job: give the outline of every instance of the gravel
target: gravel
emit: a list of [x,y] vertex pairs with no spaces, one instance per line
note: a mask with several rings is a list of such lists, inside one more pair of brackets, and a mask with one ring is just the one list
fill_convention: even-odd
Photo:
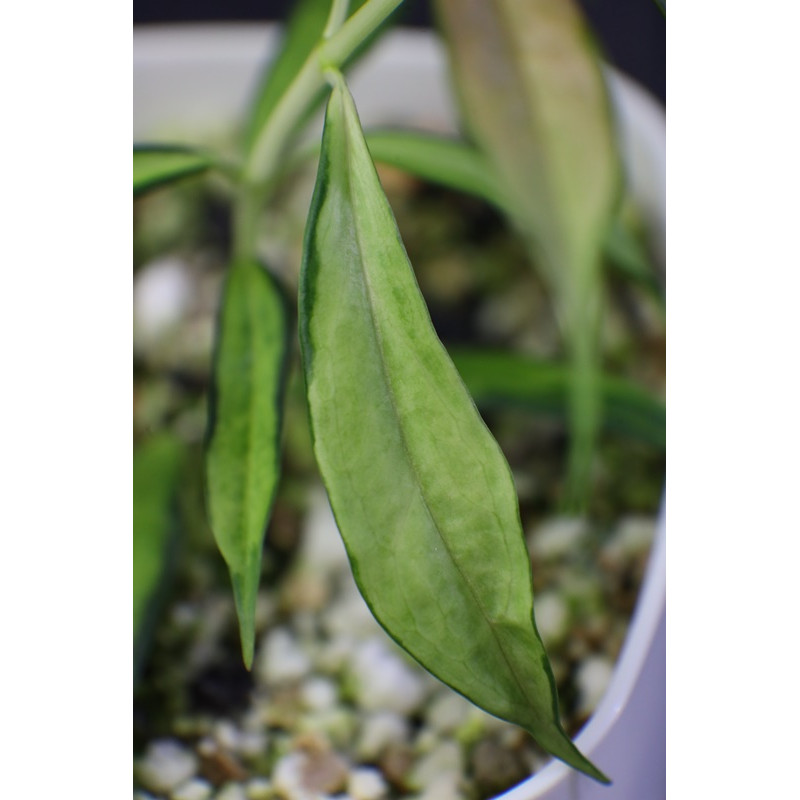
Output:
[[[260,593],[261,616],[252,686],[245,710],[224,715],[186,710],[172,721],[172,733],[149,741],[135,762],[136,798],[167,800],[478,800],[499,794],[548,761],[526,733],[481,711],[423,671],[381,631],[356,588],[324,493],[316,491],[306,520],[303,543],[281,586],[266,586]],[[627,619],[608,619],[607,594],[617,574],[625,575],[646,556],[653,533],[652,520],[639,517],[624,520],[597,541],[603,572],[574,558],[575,550],[593,539],[591,528],[582,520],[558,517],[543,521],[530,532],[531,557],[545,579],[536,596],[536,623],[550,651],[558,684],[570,700],[566,718],[583,721],[593,712],[608,684]],[[171,636],[193,636],[186,646],[192,672],[206,674],[236,627],[231,599],[214,596],[199,604],[181,597],[165,618]],[[318,592],[322,585],[326,603],[308,603],[309,592]]]

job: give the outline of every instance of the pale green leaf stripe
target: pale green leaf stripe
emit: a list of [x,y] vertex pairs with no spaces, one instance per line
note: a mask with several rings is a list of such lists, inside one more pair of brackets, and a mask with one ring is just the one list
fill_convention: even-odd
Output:
[[369,154],[351,97],[339,81],[328,104],[318,178],[306,233],[299,302],[301,342],[316,458],[361,592],[384,629],[429,671],[487,711],[527,728],[549,752],[602,781],[606,778],[578,752],[559,724],[554,678],[534,624],[530,564],[522,533],[516,496],[509,468],[434,331]]
[[[518,354],[475,350],[456,350],[450,352],[451,358],[478,406],[487,408],[513,406],[567,420],[568,398],[570,374],[568,365],[540,362]],[[599,379],[603,411],[603,425],[606,430],[626,435],[661,449],[665,448],[665,409],[663,403],[638,387],[624,380],[603,376]]]
[[252,665],[255,633],[254,614],[261,567],[263,540],[279,477],[281,410],[284,367],[287,349],[287,321],[284,301],[275,283],[265,270],[255,262],[243,261],[233,265],[226,283],[217,333],[209,445],[206,460],[208,501],[211,526],[219,548],[229,568],[239,620],[243,658],[248,669]]
[[133,152],[133,192],[135,197],[146,191],[189,176],[201,173],[214,165],[215,159],[209,154],[178,146],[154,145],[135,145]]
[[134,659],[136,666],[141,663],[146,628],[153,616],[159,587],[167,572],[171,550],[176,531],[173,516],[172,502],[183,456],[183,444],[170,434],[157,434],[137,448],[133,462],[133,609]]

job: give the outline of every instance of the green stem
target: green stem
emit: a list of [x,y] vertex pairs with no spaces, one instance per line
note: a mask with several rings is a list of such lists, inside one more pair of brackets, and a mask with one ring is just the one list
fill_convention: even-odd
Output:
[[349,6],[349,0],[333,0],[325,29],[323,33],[323,39],[328,39],[336,33],[340,29],[347,17]]
[[375,31],[400,4],[403,0],[370,0],[355,13],[329,39],[323,39],[311,53],[286,91],[256,139],[245,167],[245,181],[255,187],[265,183],[278,168],[284,155],[285,148],[312,99],[325,85],[324,69],[341,67],[366,38]]

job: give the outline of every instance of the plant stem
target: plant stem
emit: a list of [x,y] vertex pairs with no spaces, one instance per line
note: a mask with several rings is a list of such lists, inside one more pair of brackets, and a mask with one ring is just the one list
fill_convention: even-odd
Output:
[[268,180],[280,164],[286,146],[312,99],[327,84],[323,73],[326,68],[339,68],[369,35],[375,31],[400,4],[403,0],[369,0],[328,39],[323,39],[311,53],[286,91],[257,137],[245,167],[244,178],[247,183],[257,186]]
[[323,33],[323,39],[328,39],[338,31],[346,19],[349,7],[349,0],[333,0],[325,29]]
[[253,256],[257,229],[256,220],[270,183],[279,170],[285,157],[286,148],[313,99],[326,85],[325,71],[331,68],[339,68],[355,51],[388,17],[404,0],[369,0],[351,17],[344,22],[349,4],[348,0],[334,0],[322,40],[312,51],[285,92],[256,138],[244,166],[240,188],[234,206],[234,261],[240,261]]

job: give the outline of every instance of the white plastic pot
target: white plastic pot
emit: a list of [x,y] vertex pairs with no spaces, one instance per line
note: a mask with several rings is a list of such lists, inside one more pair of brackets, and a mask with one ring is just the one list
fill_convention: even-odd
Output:
[[[597,710],[575,740],[581,751],[615,780],[611,788],[603,786],[556,761],[502,796],[503,800],[660,800],[665,797],[665,521],[662,510],[643,586],[613,677]],[[211,26],[178,26],[137,30],[134,35],[134,140],[169,140],[171,133],[180,142],[204,144],[212,134],[227,130],[233,120],[241,119],[259,76],[265,57],[278,42],[279,30],[269,25],[219,25]],[[399,31],[390,34],[353,72],[349,81],[364,125],[396,123],[421,129],[445,131],[454,129],[455,111],[447,80],[444,56],[435,38],[423,32]],[[630,189],[646,219],[655,256],[663,269],[665,248],[665,123],[663,110],[647,93],[628,79],[613,72],[611,82]]]

